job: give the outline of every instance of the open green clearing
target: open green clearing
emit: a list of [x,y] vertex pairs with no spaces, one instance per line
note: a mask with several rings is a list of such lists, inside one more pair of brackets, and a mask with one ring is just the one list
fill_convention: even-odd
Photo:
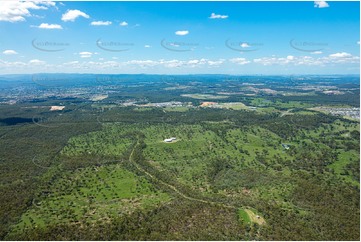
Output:
[[245,209],[244,211],[247,213],[248,217],[251,222],[256,223],[260,225],[261,225],[265,224],[265,222],[264,218],[260,216],[257,212],[257,211],[250,209]]
[[309,108],[315,106],[311,104],[298,101],[290,101],[286,102],[281,100],[272,100],[264,98],[254,98],[253,100],[252,98],[251,104],[252,106],[261,107],[272,107],[284,109],[299,108]]
[[239,215],[241,221],[247,223],[251,223],[251,220],[247,212],[243,209],[239,209],[238,211]]
[[164,110],[168,112],[185,112],[189,110],[189,107],[180,106],[178,107],[166,107],[162,110]]

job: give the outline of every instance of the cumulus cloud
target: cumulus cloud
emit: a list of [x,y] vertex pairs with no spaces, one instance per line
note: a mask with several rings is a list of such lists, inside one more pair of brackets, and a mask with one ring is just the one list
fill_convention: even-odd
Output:
[[207,61],[208,65],[213,66],[218,66],[224,63],[225,59],[220,59],[216,61],[209,60]]
[[43,23],[38,26],[37,27],[37,28],[44,29],[62,29],[62,26],[57,24],[53,24]]
[[136,65],[142,67],[142,68],[153,67],[160,66],[158,67],[173,68],[177,68],[181,67],[186,68],[195,68],[203,66],[217,66],[221,64],[225,61],[224,59],[214,60],[210,60],[203,58],[199,59],[183,60],[171,59],[173,60],[163,60],[165,59],[157,60],[132,60],[125,62],[119,62],[119,65],[126,66],[132,65],[132,66]]
[[14,50],[6,50],[2,52],[4,55],[14,55],[19,54]]
[[[173,69],[182,68],[181,70],[185,69],[208,68],[217,68],[226,61],[225,59],[211,60],[203,58],[186,60],[172,59],[168,60],[162,59],[155,60],[147,59],[143,60],[139,59],[124,61],[118,61],[117,57],[110,61],[106,61],[104,58],[99,58],[95,61],[88,59],[84,59],[81,61],[70,61],[59,64],[49,64],[44,61],[34,59],[27,62],[21,62],[17,61],[11,62],[3,60],[0,60],[0,68],[10,71],[20,70],[27,71],[40,71],[57,70],[85,72],[92,72],[96,71],[105,73],[109,73],[111,71],[118,72],[121,70],[138,72],[140,67],[143,70],[161,70],[165,68]],[[243,65],[247,64],[254,65],[290,65],[297,66],[301,65],[306,66],[318,66],[323,67],[336,65],[353,64],[359,64],[360,60],[359,56],[337,57],[323,56],[323,57],[301,56],[289,56],[281,57],[274,56],[257,58],[258,59],[248,60],[245,58],[237,58],[229,59],[228,62],[235,64]],[[96,55],[98,53],[86,52],[75,53],[81,56],[84,58]]]
[[228,15],[223,15],[212,13],[210,17],[208,18],[213,19],[224,19],[228,18]]
[[12,22],[16,22],[25,21],[27,16],[28,17],[32,16],[30,10],[44,10],[48,9],[48,7],[54,6],[57,4],[55,2],[47,1],[39,1],[35,2],[27,1],[2,1],[0,5],[0,21]]
[[309,56],[305,56],[297,57],[289,55],[290,56],[282,57],[277,57],[273,56],[271,57],[267,57],[257,58],[253,60],[254,63],[261,64],[266,66],[271,65],[286,65],[290,64],[299,65],[314,65],[323,64],[321,63],[323,62],[318,59],[313,58]]
[[124,27],[129,25],[128,24],[126,21],[124,21],[119,24],[119,25]]
[[161,65],[162,63],[165,67],[170,68],[175,68],[183,66],[185,64],[184,61],[182,61],[174,59],[174,60],[165,61],[161,61]]
[[203,58],[201,59],[197,59],[189,60],[189,61],[184,63],[184,64],[189,66],[190,67],[194,68],[198,66],[208,64],[208,60]]
[[329,7],[329,4],[325,1],[314,1],[314,7],[317,8],[325,8]]
[[91,22],[91,25],[94,26],[107,26],[112,24],[112,22],[110,21],[95,21]]
[[295,65],[316,65],[325,66],[329,64],[354,64],[359,63],[360,59],[358,56],[354,56],[348,53],[344,52],[332,54],[331,55],[322,57],[302,56],[294,57],[296,56],[278,57],[273,56],[271,57],[265,57],[253,59],[253,63],[260,64],[267,66],[268,65],[286,65],[290,64]]
[[81,58],[88,58],[92,57],[93,53],[91,52],[80,52],[79,54]]
[[158,61],[148,60],[132,60],[127,62],[124,64],[138,65],[143,67],[148,66],[149,66],[149,67],[158,65],[159,63]]
[[242,43],[239,45],[243,48],[248,48],[251,46],[247,43]]
[[243,65],[250,63],[250,61],[249,61],[245,58],[233,58],[229,60],[231,62],[236,64]]
[[79,10],[66,10],[68,11],[64,14],[62,16],[61,20],[65,22],[69,21],[73,22],[79,17],[83,17],[88,19],[90,16],[83,12]]
[[328,57],[335,58],[347,58],[352,56],[351,54],[344,52],[339,52],[337,53],[328,55],[330,56]]
[[33,59],[29,61],[29,64],[34,65],[43,65],[47,63],[44,61],[42,61],[38,59]]
[[175,34],[178,35],[182,36],[190,34],[189,33],[189,31],[187,30],[178,30],[180,31],[176,31]]

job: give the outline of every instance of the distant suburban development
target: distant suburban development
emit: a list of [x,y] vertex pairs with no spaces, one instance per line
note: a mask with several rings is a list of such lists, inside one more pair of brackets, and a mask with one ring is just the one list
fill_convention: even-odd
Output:
[[314,110],[325,111],[323,112],[329,113],[332,115],[344,117],[348,117],[354,119],[360,119],[360,108],[353,107],[347,108],[328,107],[316,107],[318,108],[314,108]]
[[[0,78],[0,88],[3,87],[0,97],[0,103],[12,105],[30,102],[35,103],[27,108],[41,108],[36,103],[42,100],[48,100],[52,102],[47,108],[53,111],[62,111],[73,100],[82,100],[82,102],[91,104],[93,108],[104,110],[116,107],[135,107],[139,110],[153,108],[161,108],[165,111],[183,111],[198,108],[212,108],[251,111],[266,113],[278,113],[282,116],[287,115],[292,115],[293,111],[301,108],[313,112],[323,112],[327,114],[350,118],[356,120],[360,120],[360,109],[358,101],[359,93],[358,78],[352,76],[348,77],[342,76],[324,78],[320,76],[301,76],[259,77],[255,78],[236,76],[224,76],[217,77],[217,81],[207,82],[213,78],[199,75],[189,76],[171,76],[167,77],[154,75],[150,76],[112,75],[103,77],[88,75],[81,82],[82,75],[76,76],[63,75],[60,77],[48,75],[44,77],[39,76],[35,79],[25,75],[21,85],[15,85],[7,76]],[[168,100],[157,101],[157,92],[161,95],[166,94]],[[129,98],[129,93],[141,93],[146,90],[147,94]],[[351,83],[341,83],[345,79]],[[143,79],[139,83],[133,80]],[[127,95],[121,96],[124,91]]]

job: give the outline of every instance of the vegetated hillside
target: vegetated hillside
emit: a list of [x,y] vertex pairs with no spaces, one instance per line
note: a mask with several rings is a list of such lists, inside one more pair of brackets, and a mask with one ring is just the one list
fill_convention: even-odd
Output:
[[[26,79],[1,90],[0,97],[0,168],[2,172],[0,190],[0,238],[18,240],[242,240],[357,240],[359,236],[359,122],[332,115],[340,114],[354,119],[359,111],[359,78],[347,76],[331,78],[316,76],[294,78],[275,76],[261,77],[206,76],[118,76],[125,80],[120,82],[117,78],[104,76],[91,82],[84,80],[85,76],[73,75],[71,85],[47,87]],[[171,143],[163,142],[169,137],[177,137]],[[64,110],[51,111],[53,105]],[[74,85],[83,78],[81,85]]]
[[[70,112],[60,116],[49,118],[53,125],[42,121],[0,127],[1,157],[3,171],[1,205],[2,239],[15,240],[359,240],[359,123],[319,113],[300,110],[285,116],[270,112],[239,111],[208,108],[166,112],[158,108],[137,111],[132,108],[117,108],[94,115],[92,108],[84,106],[81,112]],[[163,140],[175,136],[175,141],[166,144]]]

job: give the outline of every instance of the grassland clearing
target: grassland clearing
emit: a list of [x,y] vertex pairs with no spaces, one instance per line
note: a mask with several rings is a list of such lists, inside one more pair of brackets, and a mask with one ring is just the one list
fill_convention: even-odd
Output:
[[245,210],[246,209],[239,209],[238,212],[239,217],[242,222],[250,224],[251,222],[250,216],[248,214]]
[[250,221],[254,223],[256,223],[260,225],[264,225],[266,223],[263,217],[261,217],[258,213],[253,210],[249,209],[244,209],[244,210],[247,214],[249,218]]
[[177,107],[166,107],[162,109],[165,110],[167,112],[185,112],[189,110],[191,108],[189,107],[184,106],[181,106]]

